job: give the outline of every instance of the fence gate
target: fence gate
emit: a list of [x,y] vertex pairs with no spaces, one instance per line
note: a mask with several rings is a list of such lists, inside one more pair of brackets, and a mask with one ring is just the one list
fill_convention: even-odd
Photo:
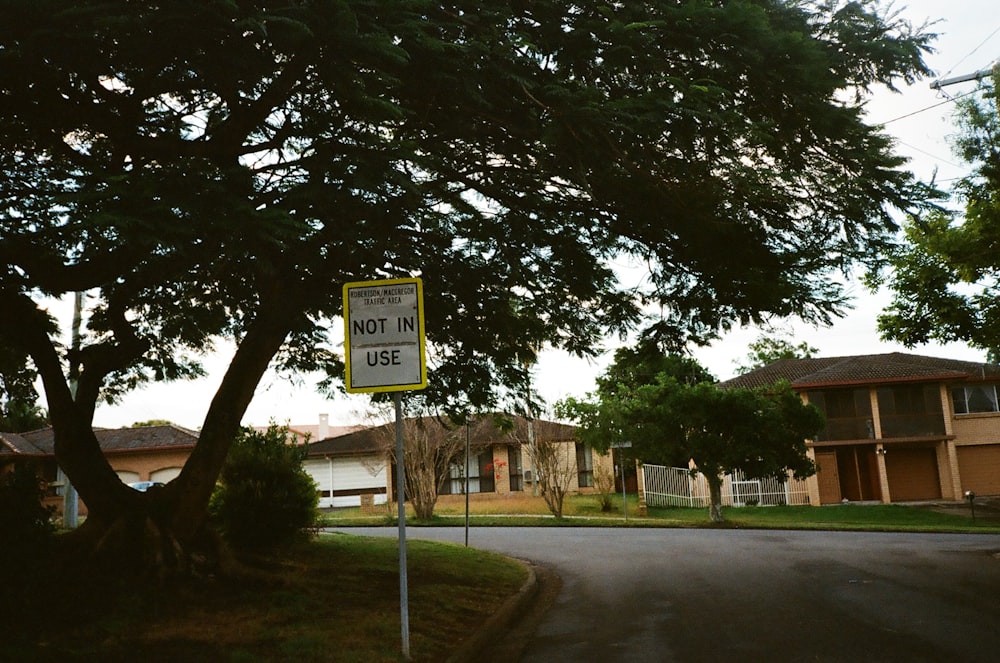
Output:
[[[693,476],[688,469],[643,464],[643,488],[645,492],[647,506],[678,506],[701,507],[710,505],[709,490],[704,476],[700,474]],[[787,505],[805,505],[810,503],[806,482],[792,479],[780,480],[769,478],[760,480],[749,478],[737,471],[724,477],[722,488],[722,504],[726,506]]]
[[738,481],[734,480],[731,482],[732,490],[732,502],[733,506],[755,506],[762,503],[762,488],[760,480],[748,480]]

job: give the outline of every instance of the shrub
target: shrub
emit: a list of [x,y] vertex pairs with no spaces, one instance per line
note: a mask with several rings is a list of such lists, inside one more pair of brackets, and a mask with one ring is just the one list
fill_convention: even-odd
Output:
[[315,483],[302,466],[306,448],[295,444],[287,429],[272,423],[264,433],[245,427],[231,448],[210,503],[210,512],[216,525],[233,549],[258,550],[277,547],[306,536],[317,521],[318,496]]
[[16,462],[9,471],[0,472],[0,537],[5,543],[1,547],[6,555],[21,549],[28,554],[34,549],[46,543],[54,532],[54,526],[51,521],[52,509],[43,505],[42,500],[45,494],[45,483],[39,476],[36,466],[29,462]]
[[602,512],[610,512],[612,507],[611,495],[614,489],[614,476],[612,472],[609,468],[602,463],[595,467],[594,478],[595,487],[597,491],[598,501],[600,508]]

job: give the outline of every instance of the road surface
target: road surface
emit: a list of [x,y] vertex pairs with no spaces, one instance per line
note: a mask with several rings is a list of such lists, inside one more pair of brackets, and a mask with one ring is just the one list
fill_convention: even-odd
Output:
[[[522,663],[644,661],[688,663],[730,661],[927,662],[1000,661],[1000,536],[968,535],[684,529],[538,528],[472,528],[469,545],[525,559],[553,569],[562,579],[561,590],[524,647]],[[463,543],[463,528],[409,528],[407,537]],[[347,528],[345,532],[396,537],[395,528]]]

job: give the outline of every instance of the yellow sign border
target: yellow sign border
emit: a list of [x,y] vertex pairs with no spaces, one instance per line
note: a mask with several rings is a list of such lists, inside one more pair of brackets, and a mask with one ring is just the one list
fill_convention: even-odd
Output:
[[[344,343],[345,353],[345,388],[350,393],[368,393],[406,391],[427,388],[427,364],[426,360],[425,325],[422,279],[418,277],[408,278],[350,282],[343,285],[343,298]],[[349,294],[351,289],[371,287],[399,285],[412,284],[416,286],[418,328],[417,333],[419,346],[418,351],[420,366],[420,382],[410,384],[380,385],[368,387],[352,387],[351,382],[352,372]]]

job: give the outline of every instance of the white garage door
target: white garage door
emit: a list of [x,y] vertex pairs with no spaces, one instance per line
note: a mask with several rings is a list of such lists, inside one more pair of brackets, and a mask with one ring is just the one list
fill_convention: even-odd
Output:
[[126,484],[134,483],[140,481],[140,475],[136,472],[121,470],[115,472],[121,481]]
[[165,468],[152,472],[150,476],[151,481],[157,482],[165,484],[179,476],[182,468],[178,467],[172,467],[168,468]]
[[384,459],[376,456],[364,456],[360,457],[311,459],[304,462],[304,468],[316,483],[320,494],[319,506],[323,508],[336,507],[361,506],[361,494],[374,494],[374,504],[384,504],[386,500],[386,472]]

